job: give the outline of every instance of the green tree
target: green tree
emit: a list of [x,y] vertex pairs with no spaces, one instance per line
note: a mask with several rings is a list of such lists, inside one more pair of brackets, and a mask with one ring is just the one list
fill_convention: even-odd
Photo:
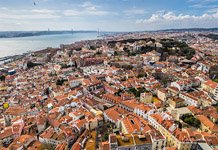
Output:
[[0,81],[5,81],[5,75],[1,75],[0,77]]
[[109,138],[109,133],[105,133],[103,137],[103,141],[107,141]]
[[188,114],[186,114],[182,116],[181,119],[186,123],[194,127],[199,128],[201,124],[199,120],[194,117],[195,116]]

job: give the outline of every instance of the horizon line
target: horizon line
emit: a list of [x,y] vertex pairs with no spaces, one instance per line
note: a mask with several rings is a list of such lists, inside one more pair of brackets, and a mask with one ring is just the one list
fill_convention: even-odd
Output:
[[[123,32],[127,32],[125,33],[132,32],[154,32],[163,31],[178,30],[209,30],[213,29],[218,30],[218,27],[213,27],[209,28],[205,27],[205,28],[203,27],[201,28],[168,28],[164,29],[150,30],[140,30],[136,31],[138,30],[126,31],[117,31],[103,30],[101,31],[100,29],[100,32],[118,32],[116,33]],[[50,32],[55,31],[65,31],[80,32],[98,32],[98,30],[88,30],[84,29],[76,30],[69,30],[65,29],[57,30],[52,30],[50,29],[49,31],[47,30],[0,30],[0,32],[40,32],[44,31]]]

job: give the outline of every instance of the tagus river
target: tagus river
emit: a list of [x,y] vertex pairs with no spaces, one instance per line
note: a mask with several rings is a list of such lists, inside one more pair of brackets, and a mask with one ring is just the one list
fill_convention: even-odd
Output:
[[13,55],[20,54],[30,51],[34,51],[44,49],[48,47],[53,47],[55,48],[60,46],[60,44],[70,44],[76,41],[84,40],[88,40],[97,39],[97,32],[80,32],[82,33],[65,34],[49,35],[35,36],[29,37],[9,38],[0,38],[0,58],[2,57],[9,56]]

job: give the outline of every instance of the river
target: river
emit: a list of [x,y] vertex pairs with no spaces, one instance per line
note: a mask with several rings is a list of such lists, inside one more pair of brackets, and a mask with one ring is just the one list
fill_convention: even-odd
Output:
[[9,38],[0,38],[0,58],[2,57],[9,56],[17,54],[21,54],[26,52],[29,51],[34,51],[43,49],[48,47],[52,47],[55,48],[60,46],[60,44],[70,44],[77,41],[84,40],[88,40],[97,39],[97,32],[80,32],[82,33],[64,34],[51,35],[35,36],[29,37]]

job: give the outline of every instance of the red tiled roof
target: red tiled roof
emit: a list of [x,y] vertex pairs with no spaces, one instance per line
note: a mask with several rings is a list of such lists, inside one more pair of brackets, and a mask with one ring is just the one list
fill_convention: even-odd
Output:
[[205,126],[210,127],[208,128],[212,131],[218,132],[218,125],[215,124],[211,121],[205,116],[204,115],[200,115],[196,117],[200,120],[201,124],[202,122]]
[[204,84],[214,89],[218,86],[218,83],[215,82],[211,80],[206,80],[208,81],[204,82]]

